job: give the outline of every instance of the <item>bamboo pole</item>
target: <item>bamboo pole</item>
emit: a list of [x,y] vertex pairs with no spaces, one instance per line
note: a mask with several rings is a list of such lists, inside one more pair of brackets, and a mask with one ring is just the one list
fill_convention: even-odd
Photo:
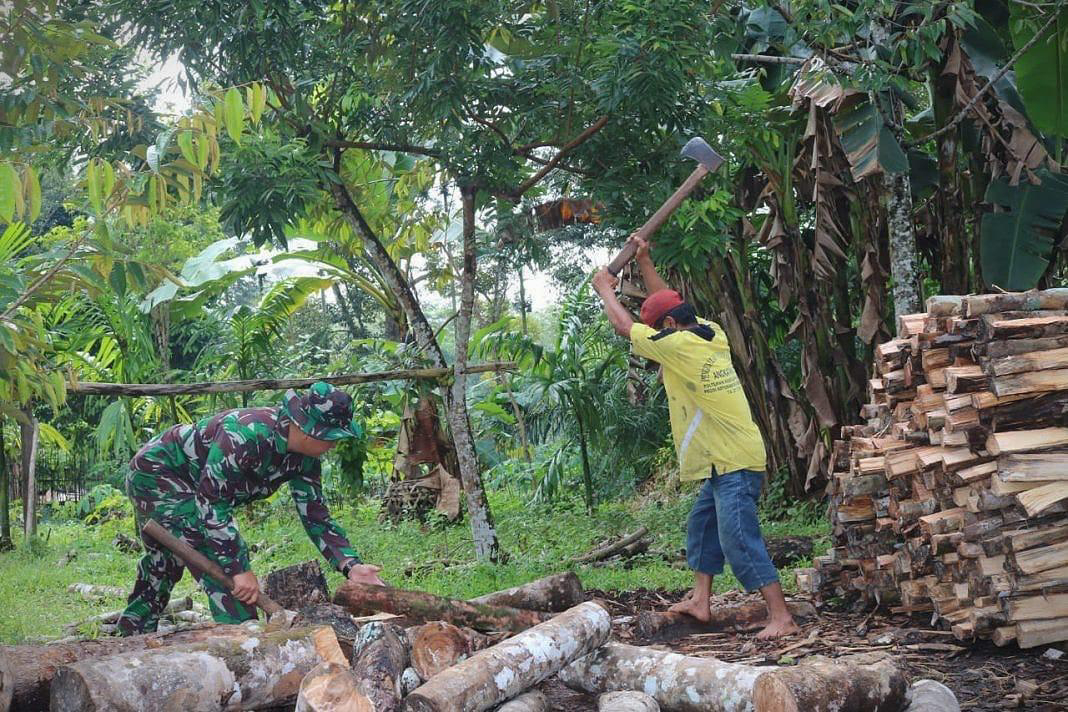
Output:
[[[349,385],[388,380],[437,379],[453,374],[452,368],[423,368],[419,369],[402,369],[373,373],[362,373],[319,377],[280,379],[261,379],[179,384],[123,384],[96,382],[74,382],[68,385],[68,393],[87,395],[129,396],[133,397],[245,392],[264,390],[283,390],[293,388],[303,388],[322,381],[335,385]],[[516,367],[516,362],[494,362],[467,366],[464,372],[471,373],[511,370]]]

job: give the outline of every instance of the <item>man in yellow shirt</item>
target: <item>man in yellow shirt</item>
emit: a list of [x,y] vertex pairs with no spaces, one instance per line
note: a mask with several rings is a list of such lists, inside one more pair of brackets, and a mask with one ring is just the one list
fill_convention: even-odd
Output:
[[687,528],[687,561],[695,573],[695,586],[685,599],[670,609],[707,622],[710,618],[710,601],[713,576],[722,572],[725,560],[747,591],[759,590],[767,603],[770,618],[757,638],[768,639],[799,632],[787,607],[776,570],[769,557],[758,524],[757,503],[763,483],[766,457],[761,434],[753,420],[749,405],[731,361],[730,348],[723,330],[715,323],[697,318],[695,310],[657,274],[646,243],[640,239],[636,256],[649,296],[641,306],[641,323],[635,323],[615,295],[616,278],[603,268],[593,279],[593,285],[616,332],[630,339],[633,353],[660,363],[682,481],[705,480],[692,509]]

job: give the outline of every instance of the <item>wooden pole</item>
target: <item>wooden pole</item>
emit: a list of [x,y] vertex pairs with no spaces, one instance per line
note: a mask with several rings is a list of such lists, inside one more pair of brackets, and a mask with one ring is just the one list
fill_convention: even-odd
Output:
[[36,534],[37,528],[36,505],[37,488],[36,483],[36,466],[39,438],[39,423],[28,408],[24,412],[29,422],[20,422],[21,436],[21,454],[23,485],[22,491],[23,501],[24,531],[24,541],[28,542]]
[[[453,374],[452,368],[423,368],[419,369],[403,369],[374,373],[364,373],[330,376],[283,379],[260,379],[180,384],[123,384],[96,382],[73,382],[68,385],[68,393],[90,395],[130,396],[134,397],[248,392],[263,390],[279,390],[303,388],[322,381],[338,386],[390,380],[439,379]],[[516,362],[494,362],[467,366],[465,373],[477,373],[512,370],[516,367]]]

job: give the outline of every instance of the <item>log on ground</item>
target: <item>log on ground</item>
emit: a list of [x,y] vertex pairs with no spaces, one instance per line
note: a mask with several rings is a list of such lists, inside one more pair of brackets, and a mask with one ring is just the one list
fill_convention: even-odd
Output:
[[36,645],[0,646],[0,658],[9,662],[14,675],[14,705],[16,709],[34,710],[47,708],[51,681],[59,668],[74,663],[124,653],[198,642],[213,638],[231,636],[243,636],[248,633],[243,626],[208,624],[197,628],[169,633],[157,633],[121,638],[112,638],[47,645]]
[[[760,626],[768,620],[767,607],[762,600],[725,606],[714,606],[711,611],[711,620],[706,623],[686,614],[648,611],[639,613],[635,625],[635,634],[641,641],[660,642],[674,640],[694,634],[750,630]],[[788,607],[796,620],[810,620],[816,618],[817,613],[813,605],[807,601],[789,601]]]
[[402,676],[409,663],[408,641],[404,629],[390,623],[372,622],[361,627],[361,639],[369,642],[358,643],[352,663],[352,668],[357,679],[357,687],[370,701],[375,712],[392,712],[399,709],[403,695]]
[[470,629],[465,629],[443,621],[435,621],[407,629],[407,633],[411,646],[411,665],[419,674],[422,679],[426,680],[462,661],[475,652],[490,646],[492,642],[490,638]]
[[263,587],[266,594],[285,609],[298,611],[309,606],[329,602],[330,598],[326,579],[317,560],[310,560],[305,562],[273,571],[267,574]]
[[14,675],[10,661],[5,656],[0,656],[0,712],[8,712],[11,706],[14,694]]
[[654,698],[665,712],[751,712],[754,683],[767,669],[719,661],[713,658],[701,658],[619,643],[610,643],[561,670],[558,678],[571,688],[594,695],[606,692],[639,690]]
[[342,607],[332,603],[320,603],[300,609],[292,625],[295,627],[328,625],[334,630],[342,650],[349,660],[353,657],[352,650],[360,628],[351,615]]
[[549,712],[550,709],[548,700],[544,694],[537,690],[531,690],[505,703],[498,708],[495,712]]
[[383,612],[404,616],[412,622],[424,622],[440,620],[482,631],[523,631],[547,619],[550,614],[501,606],[493,606],[446,598],[427,593],[365,584],[349,581],[341,585],[335,595],[334,602],[344,607],[351,613],[358,616],[378,612]]
[[319,664],[306,675],[300,685],[295,712],[375,712],[374,704],[359,690],[357,677],[347,664],[325,662]]
[[585,601],[586,597],[581,581],[575,572],[561,572],[523,585],[471,599],[473,603],[508,606],[513,608],[549,612],[558,612],[566,610]]
[[909,688],[908,695],[909,704],[904,712],[960,712],[961,708],[953,692],[944,685],[934,680],[924,679],[912,683]]
[[642,692],[632,691],[607,692],[598,697],[598,712],[660,712],[660,707],[656,700]]
[[641,540],[650,532],[646,526],[643,526],[634,532],[614,542],[609,542],[598,546],[586,553],[572,559],[572,562],[580,564],[597,562],[610,557]]
[[903,674],[888,656],[859,655],[833,660],[819,656],[807,658],[799,665],[777,669],[760,676],[756,681],[753,692],[753,705],[760,712],[897,712],[904,707],[908,684]]
[[404,708],[408,712],[482,712],[529,689],[554,674],[566,665],[603,645],[611,634],[611,620],[607,611],[595,602],[585,602],[549,620],[486,649],[432,678],[406,698]]
[[60,669],[52,680],[49,708],[54,712],[89,712],[94,711],[129,712],[167,709],[197,711],[261,709],[294,704],[304,676],[319,663],[336,655],[337,641],[331,629],[325,627],[266,632],[245,629],[244,634],[209,638],[202,642],[110,656],[75,663]]

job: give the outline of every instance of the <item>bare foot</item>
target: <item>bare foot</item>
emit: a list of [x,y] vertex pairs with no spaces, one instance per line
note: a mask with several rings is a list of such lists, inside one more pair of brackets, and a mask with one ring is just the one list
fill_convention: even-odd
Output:
[[691,594],[690,596],[675,604],[669,608],[669,612],[685,614],[703,622],[709,622],[711,618],[709,603],[706,599],[703,603]]
[[755,637],[760,640],[769,640],[800,633],[801,629],[795,623],[791,617],[781,619],[773,619],[769,620],[765,627]]

